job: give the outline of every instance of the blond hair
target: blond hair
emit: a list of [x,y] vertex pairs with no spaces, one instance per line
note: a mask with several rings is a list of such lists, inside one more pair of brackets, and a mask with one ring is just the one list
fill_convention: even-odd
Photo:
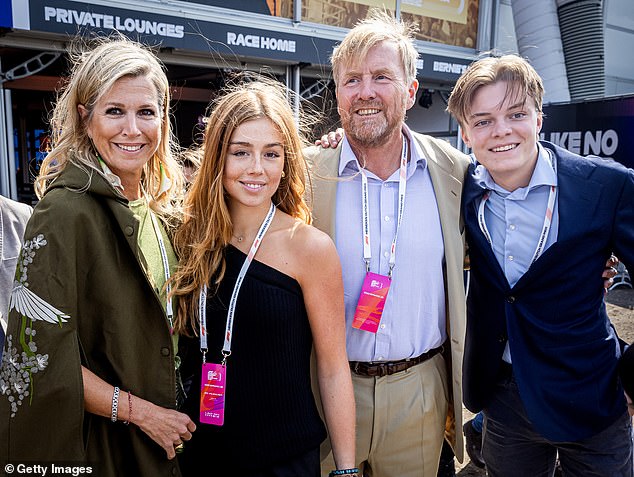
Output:
[[245,122],[261,118],[269,119],[278,129],[284,140],[284,157],[283,174],[278,188],[271,200],[281,211],[310,224],[310,211],[304,199],[306,189],[307,173],[302,149],[308,145],[299,130],[287,98],[290,93],[280,82],[257,76],[257,81],[241,81],[236,84],[227,86],[224,92],[212,104],[212,111],[208,119],[202,146],[203,156],[196,178],[185,198],[183,222],[174,235],[174,247],[180,259],[179,268],[173,277],[172,294],[179,297],[179,308],[175,323],[175,330],[186,335],[192,330],[196,333],[198,321],[197,312],[199,290],[205,283],[215,290],[223,278],[225,270],[224,250],[230,242],[233,230],[223,183],[223,176],[231,138],[236,128]]
[[350,30],[341,43],[334,48],[331,60],[333,75],[336,85],[338,83],[343,65],[352,63],[361,62],[366,58],[369,50],[383,42],[392,42],[396,45],[406,76],[406,83],[409,84],[416,79],[418,53],[414,45],[414,34],[416,30],[414,24],[399,21],[392,16],[385,9],[371,9],[366,18],[360,21]]
[[[71,73],[65,86],[58,95],[50,121],[52,147],[43,162],[35,182],[35,189],[39,198],[43,197],[52,181],[71,163],[89,172],[103,175],[94,146],[88,135],[87,126],[92,117],[96,103],[107,94],[119,79],[131,77],[147,77],[155,87],[161,119],[161,135],[157,151],[144,167],[142,175],[141,186],[151,198],[150,206],[165,219],[178,217],[178,198],[182,190],[183,179],[181,169],[174,157],[176,147],[171,130],[169,113],[170,103],[169,85],[163,66],[152,52],[141,44],[121,36],[97,38],[85,44],[79,38],[73,44],[69,53],[72,64]],[[166,191],[161,191],[161,182],[164,175],[172,182]],[[82,118],[78,110],[78,105],[83,105],[88,113],[86,118]]]
[[479,88],[499,82],[507,82],[507,89],[505,98],[524,98],[528,96],[533,100],[537,112],[541,114],[544,91],[543,81],[528,61],[516,55],[504,55],[502,56],[493,56],[482,58],[472,63],[458,80],[448,100],[447,111],[453,115],[461,125],[465,124],[471,110],[471,104],[474,96]]

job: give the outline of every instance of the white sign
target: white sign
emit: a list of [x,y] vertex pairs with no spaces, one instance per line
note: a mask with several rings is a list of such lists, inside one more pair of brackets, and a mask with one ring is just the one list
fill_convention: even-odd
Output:
[[227,44],[230,45],[240,46],[249,48],[273,50],[294,53],[296,50],[296,42],[293,40],[280,39],[276,38],[256,35],[231,32],[227,32]]
[[87,11],[44,6],[44,19],[48,22],[54,22],[68,24],[74,24],[78,26],[86,27],[114,29],[125,32],[176,38],[184,38],[184,26],[182,25],[153,21],[140,18],[128,17],[124,18],[120,16],[103,14]]

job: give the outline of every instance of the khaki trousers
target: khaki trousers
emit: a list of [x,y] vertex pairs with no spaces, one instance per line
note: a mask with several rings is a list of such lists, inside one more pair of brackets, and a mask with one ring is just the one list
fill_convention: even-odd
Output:
[[[448,406],[448,390],[446,366],[442,354],[438,354],[429,360],[399,373],[382,377],[364,377],[352,373],[352,378],[356,404],[356,462],[365,477],[436,477],[443,440]],[[331,452],[322,462],[322,477],[327,477],[329,472],[336,468]]]

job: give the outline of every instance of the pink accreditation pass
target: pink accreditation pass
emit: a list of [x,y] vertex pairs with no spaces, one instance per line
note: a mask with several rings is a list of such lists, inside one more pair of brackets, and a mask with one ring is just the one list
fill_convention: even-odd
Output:
[[202,368],[202,372],[200,402],[200,423],[209,424],[220,426],[224,425],[225,388],[226,389],[226,365],[211,363],[203,363]]
[[352,327],[358,329],[371,332],[376,334],[381,319],[387,295],[390,287],[391,281],[389,277],[371,272],[367,272],[362,287],[355,313]]

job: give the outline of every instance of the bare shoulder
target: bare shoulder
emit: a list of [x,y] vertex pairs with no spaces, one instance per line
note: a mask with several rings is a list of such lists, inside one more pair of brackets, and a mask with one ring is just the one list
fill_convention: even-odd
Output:
[[330,273],[340,267],[338,255],[334,244],[329,236],[316,228],[286,214],[276,214],[276,223],[269,232],[270,237],[264,240],[261,249],[258,253],[258,260],[296,279],[301,283],[306,283],[313,277],[319,277],[325,270]]
[[330,255],[338,255],[335,246],[331,238],[325,233],[313,226],[297,220],[295,228],[291,238],[292,245],[296,252],[305,259],[319,260]]
[[332,240],[327,234],[312,226],[299,221],[297,221],[289,241],[289,246],[293,259],[293,274],[300,283],[307,286],[315,281],[321,281],[332,275],[340,272],[340,263],[336,248]]

